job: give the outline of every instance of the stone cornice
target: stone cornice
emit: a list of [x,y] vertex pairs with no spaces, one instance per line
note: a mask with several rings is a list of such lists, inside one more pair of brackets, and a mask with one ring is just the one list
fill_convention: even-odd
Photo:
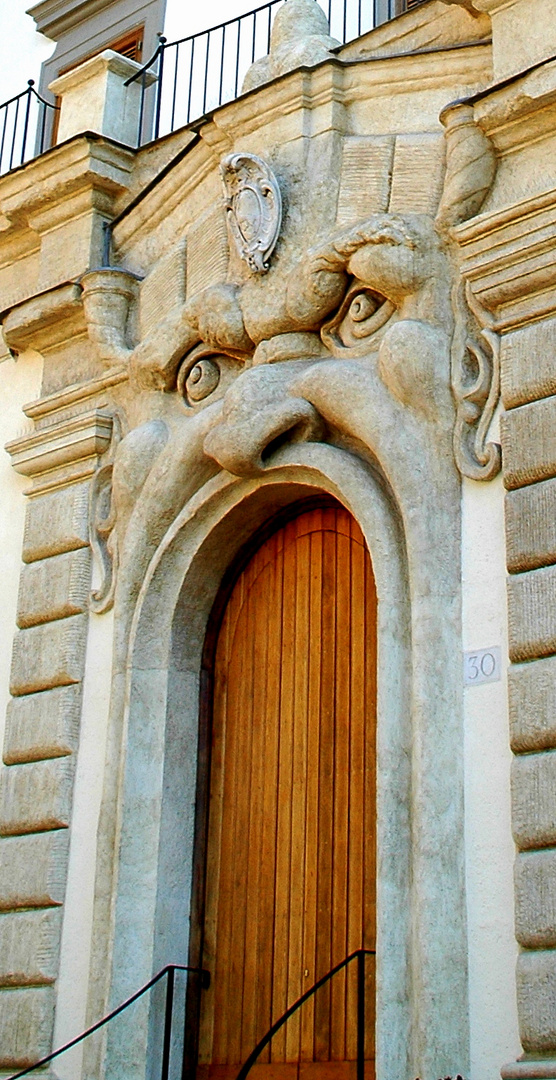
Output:
[[74,282],[67,282],[18,304],[7,311],[0,313],[4,339],[11,352],[18,353],[30,348],[42,352],[55,347],[65,340],[86,333],[86,328],[80,286]]
[[112,6],[115,0],[42,0],[28,9],[28,13],[34,20],[38,31],[55,40],[74,26],[100,11]]
[[6,450],[12,458],[12,464],[16,471],[34,480],[34,485],[29,494],[36,494],[55,489],[92,475],[95,471],[99,458],[109,447],[112,435],[113,419],[110,413],[94,409],[19,438],[6,444]]
[[86,383],[72,384],[61,390],[45,396],[23,406],[23,413],[38,424],[47,420],[63,410],[71,408],[80,403],[98,395],[128,380],[129,376],[127,369],[122,366],[115,367],[96,379],[91,379]]
[[473,101],[475,118],[483,130],[492,140],[499,154],[511,153],[533,143],[546,136],[552,136],[556,127],[556,61],[548,61],[519,76],[491,88]]
[[500,210],[485,213],[454,229],[454,235],[459,245],[462,258],[462,271],[481,304],[495,316],[496,330],[507,330],[556,312],[556,251],[554,247],[554,236],[556,228],[556,189]]
[[0,211],[7,220],[18,223],[30,215],[61,201],[66,200],[70,194],[87,189],[101,189],[115,198],[127,189],[129,176],[133,166],[135,151],[93,133],[87,132],[54,147],[39,157],[0,179]]

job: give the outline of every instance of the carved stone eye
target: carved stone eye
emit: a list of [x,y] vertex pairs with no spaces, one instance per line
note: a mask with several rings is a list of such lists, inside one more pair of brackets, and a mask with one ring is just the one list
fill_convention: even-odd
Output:
[[198,361],[190,370],[185,383],[185,393],[188,399],[194,402],[198,402],[204,399],[212,393],[218,385],[220,380],[220,370],[216,363],[210,359],[206,358]]
[[349,309],[349,315],[354,322],[361,322],[374,315],[380,305],[378,298],[372,294],[367,292],[363,292],[358,294],[353,300]]

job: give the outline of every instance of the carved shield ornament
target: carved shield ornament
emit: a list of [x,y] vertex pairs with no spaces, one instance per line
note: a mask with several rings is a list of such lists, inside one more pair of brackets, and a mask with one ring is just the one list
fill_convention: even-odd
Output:
[[247,263],[252,272],[262,275],[269,270],[270,257],[277,243],[282,221],[282,203],[280,190],[276,177],[268,165],[256,155],[235,153],[223,158],[221,169],[226,196],[226,209],[231,231],[240,255]]

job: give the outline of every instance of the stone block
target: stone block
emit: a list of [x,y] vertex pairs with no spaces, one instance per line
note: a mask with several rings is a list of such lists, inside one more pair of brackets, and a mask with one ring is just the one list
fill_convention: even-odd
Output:
[[389,136],[363,138],[359,137],[346,138],[344,142],[337,215],[337,225],[345,227],[366,219],[372,213],[386,211],[388,207],[394,149],[394,139]]
[[524,947],[532,949],[551,948],[556,947],[556,850],[547,850],[521,853],[517,857],[515,867],[515,895],[516,909],[515,914],[516,936],[519,943]]
[[509,490],[556,476],[556,397],[555,395],[519,407],[501,415],[501,437],[504,467],[504,483]]
[[391,191],[389,209],[390,213],[406,213],[411,212],[435,215],[440,201],[444,176],[445,147],[443,137],[436,133],[419,133],[408,135],[400,135],[396,137]]
[[204,217],[200,219],[191,226],[187,234],[187,297],[194,296],[205,288],[225,281],[228,269],[229,251],[226,217],[223,206],[219,203]]
[[0,991],[0,1068],[12,1071],[29,1067],[51,1051],[54,1018],[55,994],[53,987],[31,987],[23,989],[4,989]]
[[74,757],[61,757],[44,761],[6,766],[0,772],[0,835],[9,836],[68,827],[70,823],[74,772]]
[[90,588],[91,572],[91,550],[86,548],[53,557],[24,566],[21,573],[18,604],[17,624],[22,629],[84,612],[87,607]]
[[523,327],[503,336],[501,342],[501,387],[504,406],[509,409],[542,398],[556,394],[556,319],[552,318]]
[[549,752],[520,756],[513,760],[511,785],[512,793],[512,818],[514,839],[520,849],[538,848],[556,844],[556,752]]
[[160,259],[141,284],[140,291],[140,337],[142,341],[151,334],[162,320],[174,309],[185,302],[186,288],[186,241],[182,240]]
[[556,653],[556,567],[552,566],[517,575],[508,579],[508,610],[510,659],[515,662],[538,658]]
[[547,951],[524,952],[519,956],[517,964],[517,994],[521,1041],[525,1051],[531,1053],[547,1053],[556,1050],[556,951]]
[[556,748],[556,657],[550,657],[521,665],[511,665],[509,672],[509,708],[511,743],[514,753],[521,753]]
[[69,837],[67,830],[15,837],[0,838],[0,911],[10,911],[26,908],[58,906],[63,903],[65,894]]
[[56,491],[31,499],[27,507],[23,548],[23,561],[29,563],[47,558],[87,546],[89,541],[89,492],[90,484],[86,482],[73,484]]
[[86,615],[77,615],[52,623],[21,630],[15,636],[14,641],[10,692],[16,697],[78,682],[82,679],[85,657],[88,619]]
[[80,683],[18,698],[12,698],[7,709],[3,759],[7,766],[63,756],[73,753],[77,746],[79,730],[82,691]]
[[60,908],[47,910],[12,912],[0,914],[0,986],[18,986],[48,984],[53,982],[58,975],[60,942],[62,922],[62,914]]
[[556,479],[552,479],[507,493],[505,513],[508,569],[512,574],[556,563]]

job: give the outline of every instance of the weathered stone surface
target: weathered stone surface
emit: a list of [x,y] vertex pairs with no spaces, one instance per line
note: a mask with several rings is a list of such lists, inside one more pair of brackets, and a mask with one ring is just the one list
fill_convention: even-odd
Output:
[[515,864],[516,938],[523,947],[534,949],[556,947],[556,851],[551,850],[520,853]]
[[54,1014],[55,996],[54,989],[50,987],[33,987],[22,989],[5,989],[0,992],[0,1068],[8,1070],[23,1069],[32,1065],[51,1051],[52,1026]]
[[552,318],[522,327],[503,336],[501,340],[501,386],[503,403],[508,409],[549,396],[556,394],[556,319]]
[[45,984],[51,983],[56,979],[58,971],[60,938],[62,923],[62,915],[59,909],[13,912],[0,914],[0,986],[19,986]]
[[524,1050],[533,1053],[549,1052],[556,1049],[556,951],[548,951],[525,952],[519,956],[517,966],[517,991],[521,1039]]
[[444,140],[438,133],[424,133],[413,135],[404,135],[396,137],[391,191],[389,208],[390,212],[410,212],[435,214],[441,197],[444,174]]
[[510,658],[515,662],[537,658],[556,653],[556,568],[551,566],[511,577],[508,582],[508,606],[510,653]]
[[501,416],[501,433],[504,464],[504,481],[507,488],[517,488],[540,480],[544,480],[556,475],[556,396],[551,396],[541,400],[513,409]]
[[56,906],[64,902],[69,837],[66,829],[52,832],[20,837],[7,837],[0,839],[0,910],[7,911],[24,908]]
[[556,844],[556,751],[515,757],[512,768],[512,796],[513,832],[516,843],[521,849],[536,848]]
[[88,547],[80,550],[59,555],[25,566],[22,571],[20,581],[17,623],[20,628],[25,628],[75,615],[86,610],[89,592],[91,575],[91,554]]
[[209,210],[205,217],[192,225],[187,234],[187,297],[194,296],[203,289],[226,280],[229,257],[228,235],[225,215],[223,207],[220,203]]
[[158,262],[140,285],[140,326],[141,340],[154,331],[161,319],[185,301],[186,289],[186,241],[182,239],[171,251]]
[[509,708],[511,744],[515,753],[535,751],[556,748],[556,657],[550,657],[521,665],[511,665],[509,672]]
[[11,699],[7,709],[3,759],[6,765],[11,765],[63,756],[72,753],[76,748],[78,739],[81,703],[81,685],[78,684]]
[[87,616],[77,615],[56,622],[19,631],[15,636],[12,662],[11,693],[15,696],[23,695],[79,682],[82,677],[87,635]]
[[507,493],[505,518],[506,524],[507,559],[508,568],[512,574],[556,563],[556,480],[552,479]]
[[74,769],[74,759],[69,756],[31,763],[6,766],[0,772],[0,835],[16,835],[66,827],[70,825]]
[[89,494],[89,483],[77,483],[48,494],[30,500],[27,510],[23,548],[23,561],[29,563],[87,546],[88,542]]
[[387,136],[362,138],[351,137],[344,140],[337,218],[338,225],[343,226],[353,224],[375,212],[384,211],[388,208],[394,148],[394,138]]

